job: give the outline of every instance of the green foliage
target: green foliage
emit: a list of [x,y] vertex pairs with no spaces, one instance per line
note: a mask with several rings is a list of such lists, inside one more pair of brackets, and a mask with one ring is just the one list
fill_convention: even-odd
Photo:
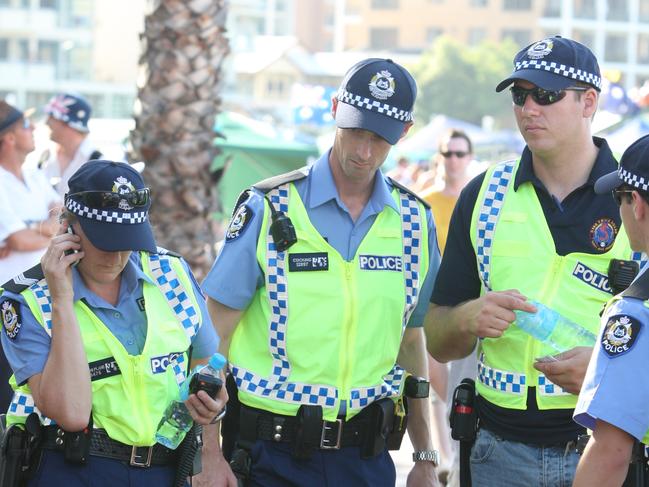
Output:
[[507,93],[495,93],[495,86],[511,73],[513,57],[520,47],[516,45],[510,40],[500,43],[486,41],[474,47],[467,47],[448,37],[440,36],[422,55],[418,63],[412,67],[412,72],[417,82],[419,91],[415,107],[415,115],[421,127],[425,125],[433,114],[442,114],[469,122],[480,124],[483,116],[488,115],[495,118],[497,126],[511,126],[513,122],[510,99]]

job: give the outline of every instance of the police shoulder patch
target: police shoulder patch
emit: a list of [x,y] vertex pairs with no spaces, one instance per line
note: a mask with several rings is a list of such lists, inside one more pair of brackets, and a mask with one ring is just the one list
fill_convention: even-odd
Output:
[[241,203],[234,213],[226,232],[226,242],[234,240],[241,236],[247,227],[253,217],[253,213],[249,206]]
[[22,325],[20,314],[20,306],[18,302],[12,299],[5,299],[0,304],[1,320],[6,334],[11,340],[15,339]]
[[635,343],[642,326],[639,320],[623,313],[609,317],[601,337],[601,345],[605,353],[610,357],[615,357],[623,354],[631,350]]

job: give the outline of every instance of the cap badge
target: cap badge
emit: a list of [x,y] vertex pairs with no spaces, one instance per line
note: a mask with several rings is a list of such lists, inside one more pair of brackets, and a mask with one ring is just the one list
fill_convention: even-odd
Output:
[[369,84],[369,90],[374,97],[380,100],[385,100],[392,96],[395,92],[395,81],[390,72],[386,70],[382,70],[373,76]]
[[553,48],[553,41],[550,39],[545,39],[535,43],[529,48],[527,52],[527,56],[532,59],[540,59],[551,53]]
[[[120,176],[115,179],[112,189],[112,192],[119,194],[124,194],[134,192],[135,188],[129,180],[122,176]],[[126,211],[133,209],[128,203],[125,199],[121,199],[118,205],[119,208]]]

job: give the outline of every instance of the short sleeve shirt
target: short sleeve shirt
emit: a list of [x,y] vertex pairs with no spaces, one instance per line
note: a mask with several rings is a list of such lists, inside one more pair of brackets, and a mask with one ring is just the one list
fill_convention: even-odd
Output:
[[[376,173],[372,195],[357,220],[353,221],[347,208],[338,195],[329,164],[329,151],[310,167],[307,177],[295,182],[295,186],[306,208],[307,213],[314,227],[346,261],[352,260],[361,242],[370,229],[378,214],[387,206],[393,211],[399,211],[391,193],[391,184],[380,171]],[[253,190],[245,203],[249,212],[247,220],[234,239],[227,239],[211,270],[203,283],[203,288],[208,296],[225,305],[240,310],[246,309],[257,289],[264,285],[264,277],[256,258],[257,243],[262,223],[264,203],[262,194]],[[419,302],[408,323],[409,327],[421,327],[428,304],[428,300],[440,260],[432,214],[427,209],[426,214],[429,236],[428,247],[430,258],[430,265],[422,287]]]
[[649,430],[649,381],[645,378],[646,374],[647,358],[649,354],[649,334],[646,328],[649,323],[649,309],[642,300],[634,298],[625,298],[615,302],[608,307],[602,318],[598,341],[594,349],[574,413],[574,420],[587,428],[594,429],[596,420],[604,421],[626,432],[640,441]]
[[[145,282],[155,284],[142,270],[139,253],[133,251],[121,275],[121,283],[117,304],[113,306],[96,295],[85,286],[77,269],[72,268],[73,278],[74,301],[83,300],[131,355],[138,355],[143,350],[147,334],[147,320],[143,295],[143,286]],[[9,338],[4,330],[1,334],[1,342],[8,360],[14,372],[18,384],[24,383],[32,376],[42,372],[47,361],[51,341],[50,337],[33,315],[22,295],[5,291],[0,297],[0,302],[7,298],[18,302],[21,326],[14,338]],[[191,277],[193,290],[198,302],[202,319],[198,333],[192,339],[192,358],[204,358],[213,354],[218,349],[218,337],[214,329],[205,303],[205,299],[188,266],[183,259],[182,265]]]

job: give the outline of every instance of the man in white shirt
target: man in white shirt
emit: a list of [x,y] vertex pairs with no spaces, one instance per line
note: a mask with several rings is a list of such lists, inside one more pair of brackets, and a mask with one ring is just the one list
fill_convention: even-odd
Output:
[[46,122],[50,130],[50,139],[54,144],[53,148],[44,152],[40,159],[39,166],[50,183],[62,199],[68,190],[68,180],[86,161],[94,159],[100,159],[102,155],[94,146],[88,138],[89,129],[88,124],[92,111],[90,104],[82,96],[65,93],[61,93],[50,99],[44,110],[48,117]]

